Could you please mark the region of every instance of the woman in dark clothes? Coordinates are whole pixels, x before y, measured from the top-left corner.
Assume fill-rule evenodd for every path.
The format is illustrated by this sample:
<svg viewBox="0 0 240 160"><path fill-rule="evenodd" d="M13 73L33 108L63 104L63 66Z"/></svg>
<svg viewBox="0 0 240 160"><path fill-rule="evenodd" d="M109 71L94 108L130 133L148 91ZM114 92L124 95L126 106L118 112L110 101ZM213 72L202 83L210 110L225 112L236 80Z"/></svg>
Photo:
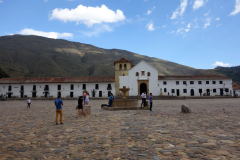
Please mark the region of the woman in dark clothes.
<svg viewBox="0 0 240 160"><path fill-rule="evenodd" d="M83 109L83 96L80 96L78 100L78 111L76 115L76 117L77 119L80 111L80 109L81 109L84 116L85 117L86 116Z"/></svg>

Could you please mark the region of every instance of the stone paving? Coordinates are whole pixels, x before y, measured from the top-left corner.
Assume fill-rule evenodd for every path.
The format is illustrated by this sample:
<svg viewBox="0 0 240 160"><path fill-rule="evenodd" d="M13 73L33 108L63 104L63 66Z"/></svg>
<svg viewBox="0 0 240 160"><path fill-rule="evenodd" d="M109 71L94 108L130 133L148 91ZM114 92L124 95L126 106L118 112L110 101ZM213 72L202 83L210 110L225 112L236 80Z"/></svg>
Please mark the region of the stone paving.
<svg viewBox="0 0 240 160"><path fill-rule="evenodd" d="M55 159L92 160L96 159L105 160L119 159L162 160L185 160L189 159L224 160L236 160L240 159L240 99L224 99L172 100L155 100L153 104L153 112L147 111L111 111L101 110L100 104L106 103L106 100L89 100L92 107L92 116L75 118L76 111L75 108L77 100L65 100L63 108L63 125L55 125L55 107L53 101L47 100L43 101L39 100L32 101L31 108L27 108L26 101L8 101L0 102L0 159ZM192 113L188 114L180 113L181 105L185 104L192 108Z"/></svg>

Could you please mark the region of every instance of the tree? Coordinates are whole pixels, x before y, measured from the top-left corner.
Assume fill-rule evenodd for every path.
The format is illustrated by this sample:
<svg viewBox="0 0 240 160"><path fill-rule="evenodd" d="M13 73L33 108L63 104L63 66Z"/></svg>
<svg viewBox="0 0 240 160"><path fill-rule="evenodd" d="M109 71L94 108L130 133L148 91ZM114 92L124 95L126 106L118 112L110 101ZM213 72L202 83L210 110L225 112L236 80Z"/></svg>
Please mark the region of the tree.
<svg viewBox="0 0 240 160"><path fill-rule="evenodd" d="M10 77L6 72L1 69L3 68L0 68L0 80L2 78L6 78Z"/></svg>

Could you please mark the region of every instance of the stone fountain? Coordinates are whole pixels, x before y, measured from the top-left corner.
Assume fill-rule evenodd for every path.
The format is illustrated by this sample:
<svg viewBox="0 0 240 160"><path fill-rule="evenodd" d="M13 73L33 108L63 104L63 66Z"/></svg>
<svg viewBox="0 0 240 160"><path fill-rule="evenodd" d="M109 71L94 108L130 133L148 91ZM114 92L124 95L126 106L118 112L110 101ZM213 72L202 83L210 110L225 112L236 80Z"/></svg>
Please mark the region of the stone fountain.
<svg viewBox="0 0 240 160"><path fill-rule="evenodd" d="M103 107L103 109L112 110L140 110L138 109L145 110L150 108L148 107L138 107L138 99L127 99L126 94L130 89L131 88L126 88L126 86L123 86L123 88L119 88L119 89L123 94L123 98L121 99L117 99L113 100L112 105L111 107Z"/></svg>

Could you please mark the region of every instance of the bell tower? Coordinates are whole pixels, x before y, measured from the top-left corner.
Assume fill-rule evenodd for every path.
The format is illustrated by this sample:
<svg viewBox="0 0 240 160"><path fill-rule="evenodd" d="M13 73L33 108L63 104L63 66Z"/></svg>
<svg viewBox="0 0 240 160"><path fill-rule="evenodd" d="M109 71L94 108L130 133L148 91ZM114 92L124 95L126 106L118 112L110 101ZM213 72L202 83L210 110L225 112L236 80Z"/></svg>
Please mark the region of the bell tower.
<svg viewBox="0 0 240 160"><path fill-rule="evenodd" d="M114 61L115 71L115 96L119 95L117 94L120 93L119 86L120 88L119 76L128 76L129 74L129 72L128 72L131 68L131 64L132 62L128 60L123 57L122 58L118 59L120 60ZM127 94L128 96L128 91Z"/></svg>

